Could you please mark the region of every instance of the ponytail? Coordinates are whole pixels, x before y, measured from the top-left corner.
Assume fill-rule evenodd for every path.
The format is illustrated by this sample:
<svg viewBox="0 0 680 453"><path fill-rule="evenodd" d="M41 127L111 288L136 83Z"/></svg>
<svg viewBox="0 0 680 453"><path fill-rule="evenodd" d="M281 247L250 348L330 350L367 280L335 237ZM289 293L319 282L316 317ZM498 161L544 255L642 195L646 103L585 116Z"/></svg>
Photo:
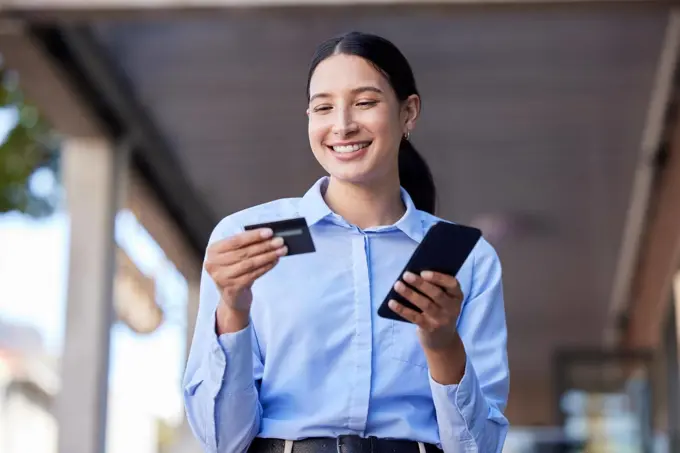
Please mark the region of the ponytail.
<svg viewBox="0 0 680 453"><path fill-rule="evenodd" d="M432 174L426 162L413 146L410 141L402 137L399 148L398 163L398 167L400 183L412 199L417 209L434 215L436 206L436 190Z"/></svg>

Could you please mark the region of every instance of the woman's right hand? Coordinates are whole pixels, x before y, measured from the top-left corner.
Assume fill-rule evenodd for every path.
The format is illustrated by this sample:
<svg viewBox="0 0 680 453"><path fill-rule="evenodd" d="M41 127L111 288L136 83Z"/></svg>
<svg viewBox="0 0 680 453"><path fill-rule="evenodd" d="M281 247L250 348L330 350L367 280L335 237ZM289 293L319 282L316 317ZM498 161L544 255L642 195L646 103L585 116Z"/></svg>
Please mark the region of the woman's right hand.
<svg viewBox="0 0 680 453"><path fill-rule="evenodd" d="M272 238L272 229L260 229L244 232L214 243L208 247L204 267L217 286L220 292L220 301L217 308L216 323L216 331L218 335L240 331L248 325L250 308L252 301L252 294L251 287L255 280L273 268L279 260L287 251L282 238Z"/></svg>

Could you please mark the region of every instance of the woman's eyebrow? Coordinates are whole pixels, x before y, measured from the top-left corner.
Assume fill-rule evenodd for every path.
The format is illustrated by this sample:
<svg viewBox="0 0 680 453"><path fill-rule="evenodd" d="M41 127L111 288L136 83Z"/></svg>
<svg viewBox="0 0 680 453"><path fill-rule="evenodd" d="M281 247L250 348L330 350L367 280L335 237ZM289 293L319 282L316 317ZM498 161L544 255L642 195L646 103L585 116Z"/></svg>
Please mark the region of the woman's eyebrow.
<svg viewBox="0 0 680 453"><path fill-rule="evenodd" d="M366 92L372 92L377 93L382 95L383 91L376 87L372 86L361 86L363 87L358 87L351 90L352 94L358 94ZM317 93L310 97L310 102L316 99L321 98L328 98L332 96L328 93L322 92L321 93Z"/></svg>

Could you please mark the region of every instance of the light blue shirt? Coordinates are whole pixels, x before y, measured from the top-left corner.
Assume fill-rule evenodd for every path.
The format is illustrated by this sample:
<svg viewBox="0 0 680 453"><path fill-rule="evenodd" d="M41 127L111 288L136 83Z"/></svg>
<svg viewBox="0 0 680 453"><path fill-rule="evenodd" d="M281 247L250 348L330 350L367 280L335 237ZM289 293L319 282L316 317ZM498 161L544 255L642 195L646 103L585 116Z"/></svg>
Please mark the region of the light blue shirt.
<svg viewBox="0 0 680 453"><path fill-rule="evenodd" d="M438 444L446 453L461 452L501 453L509 424L503 414L508 396L509 376L506 347L507 336L500 263L492 245L481 239L457 276L465 297L457 327L468 357L463 379L456 385L441 385L432 379L413 324L380 318L375 312L429 228L441 219L416 209L409 195L402 189L406 212L395 225L361 230L331 211L321 196L328 178L322 178L301 198L282 199L240 211L220 221L210 239L211 243L243 231L244 225L301 216L307 219L317 252L282 258L275 268L254 283L250 325L245 330L216 337L215 312L220 293L204 270L201 283L199 312L183 384L187 420L206 453L234 453L246 451L254 436L292 440L310 437L335 437L345 434L405 439Z"/></svg>

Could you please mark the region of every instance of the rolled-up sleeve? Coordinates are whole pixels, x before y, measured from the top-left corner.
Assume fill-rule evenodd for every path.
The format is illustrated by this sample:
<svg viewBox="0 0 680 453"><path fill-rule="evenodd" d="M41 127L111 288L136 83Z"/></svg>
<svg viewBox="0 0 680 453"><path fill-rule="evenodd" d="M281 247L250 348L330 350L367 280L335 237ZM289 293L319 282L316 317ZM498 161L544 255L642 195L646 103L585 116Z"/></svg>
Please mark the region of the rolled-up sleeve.
<svg viewBox="0 0 680 453"><path fill-rule="evenodd" d="M239 453L245 451L259 431L261 412L256 381L263 368L252 325L238 332L226 334L218 337L215 331L215 313L220 294L209 275L203 270L201 280L199 308L192 342L183 381L183 394L188 423L206 453ZM213 233L210 242L226 236L224 225L220 223Z"/></svg>
<svg viewBox="0 0 680 453"><path fill-rule="evenodd" d="M500 261L494 249L482 238L475 250L472 287L462 310L458 325L458 331L464 345L467 357L464 375L459 384L449 385L439 384L430 377L430 384L437 416L441 446L446 453L501 453L509 425L504 413L509 391L509 373L507 355L507 332Z"/></svg>

